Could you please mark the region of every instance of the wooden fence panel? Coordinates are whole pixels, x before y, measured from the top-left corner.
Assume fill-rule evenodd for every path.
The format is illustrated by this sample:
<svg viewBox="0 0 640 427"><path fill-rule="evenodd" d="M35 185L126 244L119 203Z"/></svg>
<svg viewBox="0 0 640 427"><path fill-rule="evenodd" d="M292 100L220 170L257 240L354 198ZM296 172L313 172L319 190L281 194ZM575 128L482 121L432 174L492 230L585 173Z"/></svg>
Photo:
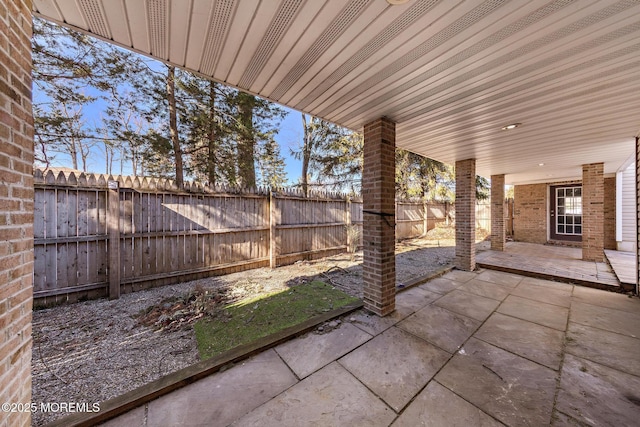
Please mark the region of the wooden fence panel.
<svg viewBox="0 0 640 427"><path fill-rule="evenodd" d="M423 234L424 224L424 202L408 202L396 201L396 238L397 240L417 237Z"/></svg>
<svg viewBox="0 0 640 427"><path fill-rule="evenodd" d="M186 191L178 191L171 181L107 176L42 173L37 170L35 178L34 235L34 295L37 304L108 295L116 297L122 292L183 281L223 273L270 265L283 265L303 259L311 259L345 251L347 247L347 226L355 226L359 231L357 246L362 247L363 204L360 198L350 198L336 194L313 194L306 199L297 191L280 191L269 194L262 190L242 193L224 188L205 191L192 184L186 184ZM447 204L398 201L396 209L396 235L398 239L419 236L438 223L448 221L452 208ZM109 207L109 191L116 195L114 206ZM481 211L476 217L480 221L485 213ZM117 285L108 286L113 278Z"/></svg>
<svg viewBox="0 0 640 427"><path fill-rule="evenodd" d="M489 203L477 203L476 206L476 227L485 230L490 230L491 224L491 207Z"/></svg>

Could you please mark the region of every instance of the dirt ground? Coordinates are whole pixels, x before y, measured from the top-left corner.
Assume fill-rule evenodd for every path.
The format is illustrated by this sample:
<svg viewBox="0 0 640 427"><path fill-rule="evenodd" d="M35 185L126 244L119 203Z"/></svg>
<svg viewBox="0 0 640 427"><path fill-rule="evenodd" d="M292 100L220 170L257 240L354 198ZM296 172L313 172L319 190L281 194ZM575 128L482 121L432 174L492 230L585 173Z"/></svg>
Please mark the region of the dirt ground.
<svg viewBox="0 0 640 427"><path fill-rule="evenodd" d="M362 297L362 252L352 260L348 253L313 261L306 261L274 269L264 268L188 282L124 295L118 300L96 300L35 311L33 317L32 402L86 402L90 404L115 397L199 361L192 323L207 313L215 305L277 291L316 279L330 283L349 294ZM437 240L415 239L397 243L396 267L398 284L426 275L452 263L455 256L453 240ZM33 425L43 425L65 414L33 413ZM214 296L201 305L203 290Z"/></svg>

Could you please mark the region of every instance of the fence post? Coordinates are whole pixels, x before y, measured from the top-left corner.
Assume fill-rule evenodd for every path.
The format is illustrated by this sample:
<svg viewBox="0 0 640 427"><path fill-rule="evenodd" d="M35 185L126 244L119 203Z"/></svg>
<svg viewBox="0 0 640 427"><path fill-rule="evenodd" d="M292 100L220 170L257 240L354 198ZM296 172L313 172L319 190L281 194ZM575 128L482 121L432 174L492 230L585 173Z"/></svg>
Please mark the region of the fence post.
<svg viewBox="0 0 640 427"><path fill-rule="evenodd" d="M423 200L423 236L427 236L426 235L428 231L428 204L426 200Z"/></svg>
<svg viewBox="0 0 640 427"><path fill-rule="evenodd" d="M351 207L351 197L347 195L346 202L346 240L347 252L351 251L352 243L352 232L351 228L352 224Z"/></svg>
<svg viewBox="0 0 640 427"><path fill-rule="evenodd" d="M449 226L449 202L447 201L445 201L445 210L444 208L445 216L445 225L448 226Z"/></svg>
<svg viewBox="0 0 640 427"><path fill-rule="evenodd" d="M109 286L109 299L118 299L120 296L120 246L119 195L119 182L110 180L108 184L107 204L108 202L107 217L108 239L108 251L109 257L108 264Z"/></svg>
<svg viewBox="0 0 640 427"><path fill-rule="evenodd" d="M277 243L277 225L279 221L279 217L276 204L277 204L277 195L274 191L270 191L269 196L269 216L270 238L270 268L276 268L277 266L278 246Z"/></svg>

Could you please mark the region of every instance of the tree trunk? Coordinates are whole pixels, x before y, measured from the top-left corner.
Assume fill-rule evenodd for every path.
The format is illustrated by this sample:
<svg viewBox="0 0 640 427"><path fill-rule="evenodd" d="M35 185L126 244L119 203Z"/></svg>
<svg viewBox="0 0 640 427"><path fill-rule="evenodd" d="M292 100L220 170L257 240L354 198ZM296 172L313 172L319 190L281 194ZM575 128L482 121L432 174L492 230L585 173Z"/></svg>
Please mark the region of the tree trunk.
<svg viewBox="0 0 640 427"><path fill-rule="evenodd" d="M239 125L239 135L237 148L238 158L238 183L241 187L248 188L252 188L256 186L255 162L255 137L253 127L253 111L255 104L255 99L252 95L240 92L238 94L238 105L239 115L238 119Z"/></svg>
<svg viewBox="0 0 640 427"><path fill-rule="evenodd" d="M307 123L306 116L305 114L302 114L303 130L303 147L301 182L302 189L305 196L308 196L308 173L311 151L311 134L310 123Z"/></svg>
<svg viewBox="0 0 640 427"><path fill-rule="evenodd" d="M176 184L178 188L183 188L183 164L182 151L179 139L177 125L177 117L175 91L175 67L169 66L168 68L167 81L167 97L169 108L169 127L171 143L174 151L175 169Z"/></svg>
<svg viewBox="0 0 640 427"><path fill-rule="evenodd" d="M216 96L216 83L212 81L209 84L210 93L209 96L209 129L207 137L208 139L208 159L207 170L209 185L214 186L216 183L216 165L217 143L217 127Z"/></svg>

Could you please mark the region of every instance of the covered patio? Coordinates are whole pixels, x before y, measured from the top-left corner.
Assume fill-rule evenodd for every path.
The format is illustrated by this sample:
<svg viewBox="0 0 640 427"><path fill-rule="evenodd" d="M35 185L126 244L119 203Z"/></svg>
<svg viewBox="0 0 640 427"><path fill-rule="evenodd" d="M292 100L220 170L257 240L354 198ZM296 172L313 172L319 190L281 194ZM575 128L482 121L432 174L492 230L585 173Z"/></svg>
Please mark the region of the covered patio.
<svg viewBox="0 0 640 427"><path fill-rule="evenodd" d="M640 347L636 326L640 323L640 301L618 293L483 269L473 272L454 271L397 295L395 311L384 319L362 310L343 316L324 332L315 331L265 351L234 366L143 405L104 424L111 427L122 426L232 425L240 426L360 425L375 426L447 426L634 425L640 414L640 364L637 357Z"/></svg>
<svg viewBox="0 0 640 427"><path fill-rule="evenodd" d="M614 293L477 268L475 225L476 174L491 178L492 216L492 252L507 252L503 206L506 184L514 184L521 199L522 239L540 243L559 238L579 239L581 261L599 263L605 261L608 183L638 155L640 122L640 2L628 0L445 1L417 0L250 0L126 1L0 0L0 180L0 225L4 238L0 245L0 319L6 332L0 347L0 392L7 403L30 401L31 322L33 257L33 122L31 100L31 19L33 14L287 106L364 133L364 312L347 315L330 333L301 337L126 414L136 423L230 424L293 425L315 421L333 425L423 423L485 425L517 425L634 424L639 414L639 300ZM394 240L394 153L397 146L456 166L456 271L396 296ZM8 425L28 425L29 413L11 413ZM229 404L224 398L235 385L242 396ZM274 376L259 381L256 370ZM635 257L632 276L637 277L638 263ZM640 207L638 190L632 204Z"/></svg>
<svg viewBox="0 0 640 427"><path fill-rule="evenodd" d="M485 251L478 254L477 263L479 267L520 274L527 276L603 289L615 292L633 291L635 282L629 282L629 269L633 270L635 262L635 256L631 253L606 250L606 259L602 261L583 261L581 248L545 245L521 242L507 242L504 251Z"/></svg>

